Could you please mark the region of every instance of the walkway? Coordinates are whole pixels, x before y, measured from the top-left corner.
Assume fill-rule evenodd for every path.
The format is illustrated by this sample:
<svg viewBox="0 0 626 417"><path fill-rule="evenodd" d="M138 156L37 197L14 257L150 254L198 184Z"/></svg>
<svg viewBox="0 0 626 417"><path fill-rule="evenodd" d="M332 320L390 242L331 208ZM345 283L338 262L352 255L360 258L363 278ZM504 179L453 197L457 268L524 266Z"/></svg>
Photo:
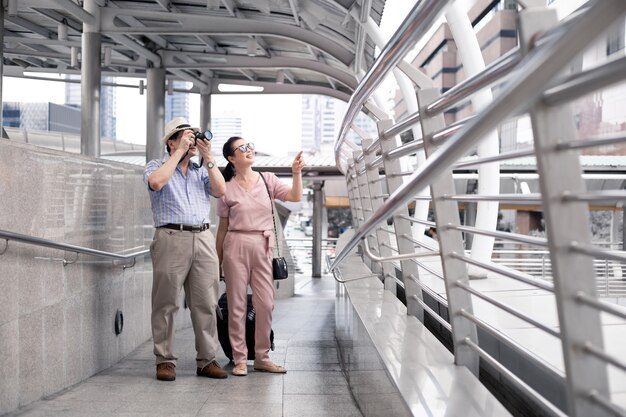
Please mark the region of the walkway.
<svg viewBox="0 0 626 417"><path fill-rule="evenodd" d="M83 382L43 400L31 404L6 416L101 416L253 416L257 417L294 416L340 416L345 417L362 416L353 400L339 363L335 335L334 301L335 285L333 278L327 276L321 279L299 276L296 279L296 295L291 298L277 301L274 317L274 328L276 349L271 356L276 363L283 364L289 371L284 375L274 375L250 371L247 377L235 377L231 375L225 380L212 380L195 376L194 343L191 328L177 331L177 349L179 356L176 382L162 382L155 379L151 340L145 343L122 361ZM229 361L220 350L219 362L224 365Z"/></svg>

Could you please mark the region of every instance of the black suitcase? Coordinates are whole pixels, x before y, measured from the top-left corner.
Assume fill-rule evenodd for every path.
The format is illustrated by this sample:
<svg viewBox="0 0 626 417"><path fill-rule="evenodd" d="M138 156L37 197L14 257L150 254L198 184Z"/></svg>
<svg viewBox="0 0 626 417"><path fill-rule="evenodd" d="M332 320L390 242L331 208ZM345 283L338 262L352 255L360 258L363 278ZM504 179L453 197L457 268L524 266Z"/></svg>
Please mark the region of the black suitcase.
<svg viewBox="0 0 626 417"><path fill-rule="evenodd" d="M229 338L228 325L228 308L227 295L225 292L218 301L217 314L217 321L218 339L226 356L232 361L233 360L232 349ZM248 351L248 360L255 360L255 350L254 352L255 341L254 337L255 331L255 311L252 302L252 295L248 293L247 298L246 336L246 343ZM271 329L270 334L271 351L275 350L274 341L274 333Z"/></svg>

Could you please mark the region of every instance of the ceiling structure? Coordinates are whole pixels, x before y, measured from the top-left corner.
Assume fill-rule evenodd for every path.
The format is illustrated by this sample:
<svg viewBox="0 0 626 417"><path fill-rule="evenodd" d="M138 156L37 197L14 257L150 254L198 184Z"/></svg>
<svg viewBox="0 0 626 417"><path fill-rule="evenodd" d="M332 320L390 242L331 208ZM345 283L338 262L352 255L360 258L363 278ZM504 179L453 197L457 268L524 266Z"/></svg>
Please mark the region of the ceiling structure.
<svg viewBox="0 0 626 417"><path fill-rule="evenodd" d="M371 67L375 59L375 45L358 23L371 19L379 25L383 11L385 0L192 0L178 1L156 0L8 0L4 23L4 76L38 77L38 73L65 74L80 74L81 36L85 26L97 28L102 37L101 60L102 77L146 77L146 68L164 67L168 81L180 80L193 83L187 91L197 93L218 93L220 83L262 87L264 93L304 93L329 95L347 101L358 83L357 74Z"/></svg>

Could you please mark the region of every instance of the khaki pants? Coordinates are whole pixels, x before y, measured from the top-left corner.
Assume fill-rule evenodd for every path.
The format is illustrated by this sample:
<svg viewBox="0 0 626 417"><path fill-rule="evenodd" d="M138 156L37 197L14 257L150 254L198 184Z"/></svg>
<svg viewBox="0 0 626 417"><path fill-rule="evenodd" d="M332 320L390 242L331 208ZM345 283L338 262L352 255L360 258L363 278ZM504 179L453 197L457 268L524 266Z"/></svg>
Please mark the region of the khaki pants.
<svg viewBox="0 0 626 417"><path fill-rule="evenodd" d="M214 237L209 230L198 233L157 228L150 248L153 268L152 309L151 321L156 364L167 362L176 363L177 358L174 353L174 320L179 307L181 289L184 287L187 305L190 311L195 337L195 344L197 352L197 367L202 368L215 359L218 344L216 324L216 312L219 276L218 262Z"/></svg>

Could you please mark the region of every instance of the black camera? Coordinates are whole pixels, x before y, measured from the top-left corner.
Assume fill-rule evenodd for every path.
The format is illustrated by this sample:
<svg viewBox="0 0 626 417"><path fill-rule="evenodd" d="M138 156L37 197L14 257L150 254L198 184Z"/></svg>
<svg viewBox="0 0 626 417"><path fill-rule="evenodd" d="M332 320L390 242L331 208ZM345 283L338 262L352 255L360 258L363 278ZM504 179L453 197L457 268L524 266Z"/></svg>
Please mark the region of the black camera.
<svg viewBox="0 0 626 417"><path fill-rule="evenodd" d="M199 139L207 140L208 141L212 140L213 136L212 132L210 130L206 130L204 131L198 131L194 133L195 138L194 140L194 144L195 146L195 142Z"/></svg>

